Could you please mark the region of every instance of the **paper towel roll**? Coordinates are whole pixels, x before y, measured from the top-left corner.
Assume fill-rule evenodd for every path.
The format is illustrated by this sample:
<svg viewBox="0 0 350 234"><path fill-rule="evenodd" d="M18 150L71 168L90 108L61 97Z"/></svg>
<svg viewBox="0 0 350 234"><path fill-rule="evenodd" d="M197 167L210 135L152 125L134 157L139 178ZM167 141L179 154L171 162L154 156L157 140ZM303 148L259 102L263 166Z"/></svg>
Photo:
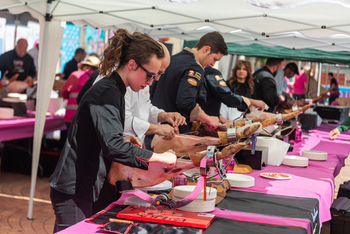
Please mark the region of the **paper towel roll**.
<svg viewBox="0 0 350 234"><path fill-rule="evenodd" d="M1 107L0 108L0 119L10 119L14 117L14 110L13 108Z"/></svg>
<svg viewBox="0 0 350 234"><path fill-rule="evenodd" d="M257 142L256 146L268 147L269 151L274 149L277 148L279 140L276 139L271 137L266 137L258 136L257 138Z"/></svg>
<svg viewBox="0 0 350 234"><path fill-rule="evenodd" d="M214 210L215 208L215 199L209 199L205 201L202 199L196 199L189 204L185 206L178 208L180 210L191 212L210 212ZM183 198L181 198L174 196L173 195L173 200L178 201L182 199Z"/></svg>

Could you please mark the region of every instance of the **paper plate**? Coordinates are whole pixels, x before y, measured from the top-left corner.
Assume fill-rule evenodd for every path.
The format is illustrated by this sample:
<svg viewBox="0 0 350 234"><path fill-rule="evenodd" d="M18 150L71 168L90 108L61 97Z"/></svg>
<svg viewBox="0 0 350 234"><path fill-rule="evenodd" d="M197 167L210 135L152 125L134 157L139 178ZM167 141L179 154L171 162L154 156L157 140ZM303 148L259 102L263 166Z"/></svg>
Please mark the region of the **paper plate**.
<svg viewBox="0 0 350 234"><path fill-rule="evenodd" d="M163 182L154 186L148 187L140 187L136 189L138 189L142 191L158 191L170 189L172 188L172 183L169 181L167 180Z"/></svg>
<svg viewBox="0 0 350 234"><path fill-rule="evenodd" d="M198 168L194 168L190 169L182 173L186 176L189 177L190 177L195 173L200 173L200 169Z"/></svg>
<svg viewBox="0 0 350 234"><path fill-rule="evenodd" d="M18 97L6 97L2 98L3 103L4 102L13 103L19 103L20 102L20 98Z"/></svg>
<svg viewBox="0 0 350 234"><path fill-rule="evenodd" d="M185 206L176 209L190 212L210 212L214 210L215 208L215 204L216 200L214 199L209 199L205 201L201 199L195 199L189 204ZM178 201L182 199L175 196L174 195L173 200Z"/></svg>
<svg viewBox="0 0 350 234"><path fill-rule="evenodd" d="M173 191L175 196L179 198L184 198L191 194L196 186L190 185L184 185L182 186L176 186ZM208 187L206 187L207 198L208 200L213 199L215 199L217 195L217 191L216 188ZM201 192L196 199L203 199L204 197L204 190L203 188Z"/></svg>
<svg viewBox="0 0 350 234"><path fill-rule="evenodd" d="M266 172L267 173L262 173L259 175L265 178L273 179L284 180L290 179L291 177L290 175L282 173L278 173Z"/></svg>
<svg viewBox="0 0 350 234"><path fill-rule="evenodd" d="M146 207L150 207L151 204L136 196L131 196L126 198L125 197L124 204L125 205L133 205L137 206L138 205Z"/></svg>
<svg viewBox="0 0 350 234"><path fill-rule="evenodd" d="M290 155L286 155L282 163L284 165L296 167L307 167L308 165L308 158L299 156Z"/></svg>
<svg viewBox="0 0 350 234"><path fill-rule="evenodd" d="M302 150L302 156L308 158L310 160L322 161L327 160L327 156L328 156L327 152L319 151L308 150L304 150L303 152Z"/></svg>
<svg viewBox="0 0 350 234"><path fill-rule="evenodd" d="M226 178L230 183L231 187L250 187L254 186L255 180L255 178L251 176L238 174L226 174Z"/></svg>
<svg viewBox="0 0 350 234"><path fill-rule="evenodd" d="M12 119L14 116L14 110L13 108L1 107L0 108L0 119Z"/></svg>

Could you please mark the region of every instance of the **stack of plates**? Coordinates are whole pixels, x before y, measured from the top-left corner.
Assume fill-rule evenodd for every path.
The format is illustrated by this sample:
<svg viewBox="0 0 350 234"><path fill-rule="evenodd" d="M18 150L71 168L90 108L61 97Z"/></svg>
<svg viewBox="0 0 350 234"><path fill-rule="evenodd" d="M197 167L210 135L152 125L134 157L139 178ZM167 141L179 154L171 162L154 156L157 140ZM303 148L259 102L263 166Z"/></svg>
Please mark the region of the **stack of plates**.
<svg viewBox="0 0 350 234"><path fill-rule="evenodd" d="M254 177L246 175L236 174L226 174L227 178L226 178L230 183L231 187L250 187L254 186L255 182L255 181Z"/></svg>
<svg viewBox="0 0 350 234"><path fill-rule="evenodd" d="M286 155L282 163L284 165L298 167L307 167L308 165L308 158L299 156L290 155Z"/></svg>
<svg viewBox="0 0 350 234"><path fill-rule="evenodd" d="M196 199L189 204L183 207L177 208L180 210L192 212L209 212L214 210L215 209L215 205L217 193L217 189L210 187L206 187L206 201L202 200L204 199L204 190L203 188L201 192ZM195 188L195 186L187 185L183 186L177 186L173 189L174 193L173 200L177 201L181 200L191 194Z"/></svg>
<svg viewBox="0 0 350 234"><path fill-rule="evenodd" d="M12 119L14 116L14 110L13 108L1 107L0 108L0 119Z"/></svg>
<svg viewBox="0 0 350 234"><path fill-rule="evenodd" d="M306 157L310 160L316 160L320 161L327 160L327 156L328 156L327 152L319 151L306 150L302 151L302 157Z"/></svg>
<svg viewBox="0 0 350 234"><path fill-rule="evenodd" d="M133 205L137 206L150 207L151 204L136 196L131 196L126 198L125 197L124 204L125 205Z"/></svg>

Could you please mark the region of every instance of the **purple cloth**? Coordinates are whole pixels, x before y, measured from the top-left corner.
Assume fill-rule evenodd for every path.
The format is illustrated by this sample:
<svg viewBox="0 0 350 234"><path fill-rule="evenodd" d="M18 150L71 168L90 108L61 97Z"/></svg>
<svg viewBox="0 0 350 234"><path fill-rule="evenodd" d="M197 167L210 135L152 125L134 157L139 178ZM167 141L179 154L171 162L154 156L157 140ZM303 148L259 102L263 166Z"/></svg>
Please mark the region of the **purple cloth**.
<svg viewBox="0 0 350 234"><path fill-rule="evenodd" d="M346 133L340 134L336 140L329 140L328 133L338 125L322 124L317 130L309 131L312 135L307 138L304 138L302 142L295 144L293 152L287 153L290 155L301 155L302 150L316 150L328 152L328 159L325 161L309 161L309 165L307 168L291 167L282 165L278 167L274 166L270 166L264 167L261 171L255 170L248 175L255 177L255 186L250 188L242 188L238 190L266 193L280 195L285 195L301 197L317 198L320 203L320 223L325 222L331 219L330 208L333 201L334 193L334 177L339 174L340 170L344 165L344 161L348 154L350 149L349 145L350 135ZM306 220L292 219L239 212L219 210L217 207L212 213L219 217L235 219L242 221L283 225L302 227L306 229L311 234L310 225ZM96 225L83 221L58 233L101 233L97 229L98 225ZM259 175L264 172L276 172L289 174L293 177L288 180L279 180L265 179ZM123 204L124 199L131 195L123 194L121 198L114 203L118 204Z"/></svg>
<svg viewBox="0 0 350 234"><path fill-rule="evenodd" d="M32 137L34 133L35 118L31 118L17 117L19 118L7 119L9 120L0 119L0 141L7 141L17 139ZM56 115L46 118L44 129L44 134L47 133L52 132L56 130L65 130L66 126L62 116L54 116Z"/></svg>

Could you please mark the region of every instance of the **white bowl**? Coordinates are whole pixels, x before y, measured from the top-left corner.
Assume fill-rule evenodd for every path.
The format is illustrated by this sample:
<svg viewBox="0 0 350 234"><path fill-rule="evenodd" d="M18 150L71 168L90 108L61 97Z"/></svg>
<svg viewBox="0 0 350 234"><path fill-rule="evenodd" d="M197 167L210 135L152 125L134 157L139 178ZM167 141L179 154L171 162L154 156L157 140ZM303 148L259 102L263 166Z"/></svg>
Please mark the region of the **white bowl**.
<svg viewBox="0 0 350 234"><path fill-rule="evenodd" d="M195 187L196 186L190 185L185 185L181 186L178 186L174 187L174 196L178 197L179 198L184 198L191 194L193 191ZM215 199L217 195L217 191L216 188L208 187L206 187L206 191L207 195L206 197L208 200L213 199ZM203 188L201 192L196 199L202 199L203 201L204 195L204 190Z"/></svg>
<svg viewBox="0 0 350 234"><path fill-rule="evenodd" d="M230 183L231 187L250 187L254 186L255 182L255 178L251 176L239 174L226 174L227 178L226 178Z"/></svg>
<svg viewBox="0 0 350 234"><path fill-rule="evenodd" d="M215 208L215 199L208 199L205 201L202 199L196 199L187 205L176 209L190 212L210 212L214 210ZM178 201L182 199L175 196L173 196L173 200Z"/></svg>
<svg viewBox="0 0 350 234"><path fill-rule="evenodd" d="M0 119L12 119L14 116L14 110L13 108L1 107L0 108Z"/></svg>
<svg viewBox="0 0 350 234"><path fill-rule="evenodd" d="M308 161L309 159L305 157L290 155L286 155L282 163L284 165L296 167L307 167L308 165Z"/></svg>

